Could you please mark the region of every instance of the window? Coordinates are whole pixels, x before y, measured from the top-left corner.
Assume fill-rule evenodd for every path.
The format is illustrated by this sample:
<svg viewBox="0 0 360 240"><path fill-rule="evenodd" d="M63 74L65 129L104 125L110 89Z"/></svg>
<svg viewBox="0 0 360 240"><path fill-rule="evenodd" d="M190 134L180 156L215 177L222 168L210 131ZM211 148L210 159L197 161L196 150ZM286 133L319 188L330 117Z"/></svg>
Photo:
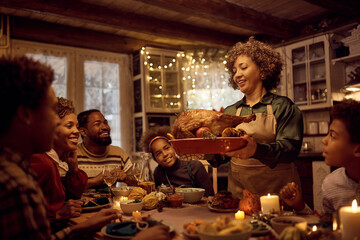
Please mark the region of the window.
<svg viewBox="0 0 360 240"><path fill-rule="evenodd" d="M46 56L42 54L37 54L27 53L26 55L42 62L49 65L53 68L55 76L55 79L52 85L55 91L56 95L56 96L60 97L67 98L67 93L66 89L67 85L67 60L65 57L47 56Z"/></svg>
<svg viewBox="0 0 360 240"><path fill-rule="evenodd" d="M53 86L57 96L71 99L74 103L77 114L83 110L94 109L99 109L108 121L111 129L112 144L123 147L125 151L131 150L131 141L124 141L132 138L131 131L126 130L131 127L131 122L124 118L130 119L131 113L128 103L131 100L126 100L130 95L125 93L129 89L126 84L130 78L129 56L124 54L116 54L105 52L89 50L24 41L16 40L12 40L12 49L15 55L25 55L30 56L44 63L48 64L54 69L55 79ZM126 97L121 97L120 90ZM125 89L120 89L121 84ZM127 106L122 108L121 105ZM124 120L121 122L122 116ZM127 129L122 131L120 129Z"/></svg>
<svg viewBox="0 0 360 240"><path fill-rule="evenodd" d="M214 60L210 59L206 60L204 57L197 58L187 54L183 62L183 76L184 98L186 102L185 107L188 109L214 109L218 111L223 107L226 107L240 100L243 95L239 90L235 90L228 86L228 74L225 70L225 67L222 59L216 59Z"/></svg>
<svg viewBox="0 0 360 240"><path fill-rule="evenodd" d="M84 61L85 93L85 109L99 109L104 115L106 119L107 119L112 130L111 133L112 140L112 144L120 146L120 135L119 100L119 68L118 64L94 61Z"/></svg>

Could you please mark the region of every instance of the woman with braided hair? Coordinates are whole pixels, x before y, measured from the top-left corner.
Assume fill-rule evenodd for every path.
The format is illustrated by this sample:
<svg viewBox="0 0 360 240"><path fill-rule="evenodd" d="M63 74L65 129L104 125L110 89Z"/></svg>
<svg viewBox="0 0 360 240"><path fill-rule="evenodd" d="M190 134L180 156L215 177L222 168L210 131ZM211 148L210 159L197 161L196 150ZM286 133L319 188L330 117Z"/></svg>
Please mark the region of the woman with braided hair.
<svg viewBox="0 0 360 240"><path fill-rule="evenodd" d="M47 202L47 206L48 216L54 228L59 222L73 217L80 216L81 210L82 202L78 200L70 200L66 202L66 194L70 194L75 198L80 198L82 193L85 188L88 178L85 172L78 169L76 149L80 133L77 127L77 117L73 105L71 101L63 98L58 98L58 103L56 106L56 111L60 119L60 124L57 128L55 133L53 149L45 153L35 154L31 157L30 164L31 168L37 173L37 181L43 192ZM64 173L64 186L60 177L59 170Z"/></svg>
<svg viewBox="0 0 360 240"><path fill-rule="evenodd" d="M150 129L143 134L140 143L144 150L151 153L155 161L159 164L154 171L154 176L156 187L162 184L172 187L176 187L183 185L186 187L196 187L205 189L205 196L212 196L214 193L211 182L205 169L202 163L198 161L185 161L178 158L175 151L166 134L170 132L170 127L164 126L162 127L154 128Z"/></svg>

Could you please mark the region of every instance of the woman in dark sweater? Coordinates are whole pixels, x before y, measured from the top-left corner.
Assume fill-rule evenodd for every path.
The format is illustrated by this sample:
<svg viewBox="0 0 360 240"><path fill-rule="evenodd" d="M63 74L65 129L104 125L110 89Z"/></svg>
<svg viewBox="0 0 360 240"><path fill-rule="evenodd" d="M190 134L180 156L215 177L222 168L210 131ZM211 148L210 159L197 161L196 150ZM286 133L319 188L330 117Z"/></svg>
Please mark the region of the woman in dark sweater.
<svg viewBox="0 0 360 240"><path fill-rule="evenodd" d="M141 144L145 151L152 153L154 160L159 164L154 171L154 176L156 187L163 184L173 187L177 187L183 185L186 187L196 187L205 189L205 196L210 196L214 194L211 181L202 163L198 161L185 161L178 158L174 149L168 139L166 134L170 132L170 127L158 127L146 131L142 137Z"/></svg>

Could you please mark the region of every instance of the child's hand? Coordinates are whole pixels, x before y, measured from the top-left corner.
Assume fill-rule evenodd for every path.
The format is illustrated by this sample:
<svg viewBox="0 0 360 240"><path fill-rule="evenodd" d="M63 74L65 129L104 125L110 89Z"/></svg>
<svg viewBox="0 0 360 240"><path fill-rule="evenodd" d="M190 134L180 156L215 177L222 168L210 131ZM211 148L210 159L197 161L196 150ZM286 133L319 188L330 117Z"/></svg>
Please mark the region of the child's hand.
<svg viewBox="0 0 360 240"><path fill-rule="evenodd" d="M280 191L280 197L288 206L292 208L296 211L300 211L300 210L304 209L305 205L302 199L302 198L299 186L293 182L291 182L284 186Z"/></svg>

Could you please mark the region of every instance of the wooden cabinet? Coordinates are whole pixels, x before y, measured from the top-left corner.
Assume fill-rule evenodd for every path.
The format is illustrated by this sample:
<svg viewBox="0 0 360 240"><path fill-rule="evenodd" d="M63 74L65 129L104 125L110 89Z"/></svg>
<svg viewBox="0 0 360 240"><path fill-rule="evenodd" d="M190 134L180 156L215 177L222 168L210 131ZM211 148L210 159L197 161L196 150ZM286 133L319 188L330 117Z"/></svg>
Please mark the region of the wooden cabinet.
<svg viewBox="0 0 360 240"><path fill-rule="evenodd" d="M334 80L338 79L341 81L342 85L343 86L350 81L350 80L349 76L351 72L354 72L357 67L360 67L360 54L355 54L343 57L339 58L336 58L331 60L332 64L332 80ZM360 88L360 81L357 85L358 89Z"/></svg>
<svg viewBox="0 0 360 240"><path fill-rule="evenodd" d="M286 64L288 63L285 61L286 57L286 47L282 46L284 47L279 47L275 49L280 55L283 60L283 70L280 77L280 82L276 89L272 91L276 94L283 96L288 96L287 90L288 80L289 79Z"/></svg>
<svg viewBox="0 0 360 240"><path fill-rule="evenodd" d="M141 151L139 144L140 139L143 132L152 127L164 125L170 125L177 119L175 114L183 111L183 103L181 79L181 64L182 52L173 50L160 49L148 47L144 47L139 51L132 54L133 91L134 111L133 115L134 129L134 151L137 152Z"/></svg>
<svg viewBox="0 0 360 240"><path fill-rule="evenodd" d="M331 94L330 71L330 48L328 39L328 35L323 35L292 44L286 46L286 71L285 69L288 85L288 96L298 105L301 110L317 109L329 107L331 106Z"/></svg>
<svg viewBox="0 0 360 240"><path fill-rule="evenodd" d="M144 88L145 92L144 96L146 100L145 102L145 112L170 113L180 112L183 106L182 101L181 75L180 62L181 56L179 56L180 52L176 51L166 50L151 48L145 48L141 50L141 57L143 64L143 73L142 80L144 84Z"/></svg>

